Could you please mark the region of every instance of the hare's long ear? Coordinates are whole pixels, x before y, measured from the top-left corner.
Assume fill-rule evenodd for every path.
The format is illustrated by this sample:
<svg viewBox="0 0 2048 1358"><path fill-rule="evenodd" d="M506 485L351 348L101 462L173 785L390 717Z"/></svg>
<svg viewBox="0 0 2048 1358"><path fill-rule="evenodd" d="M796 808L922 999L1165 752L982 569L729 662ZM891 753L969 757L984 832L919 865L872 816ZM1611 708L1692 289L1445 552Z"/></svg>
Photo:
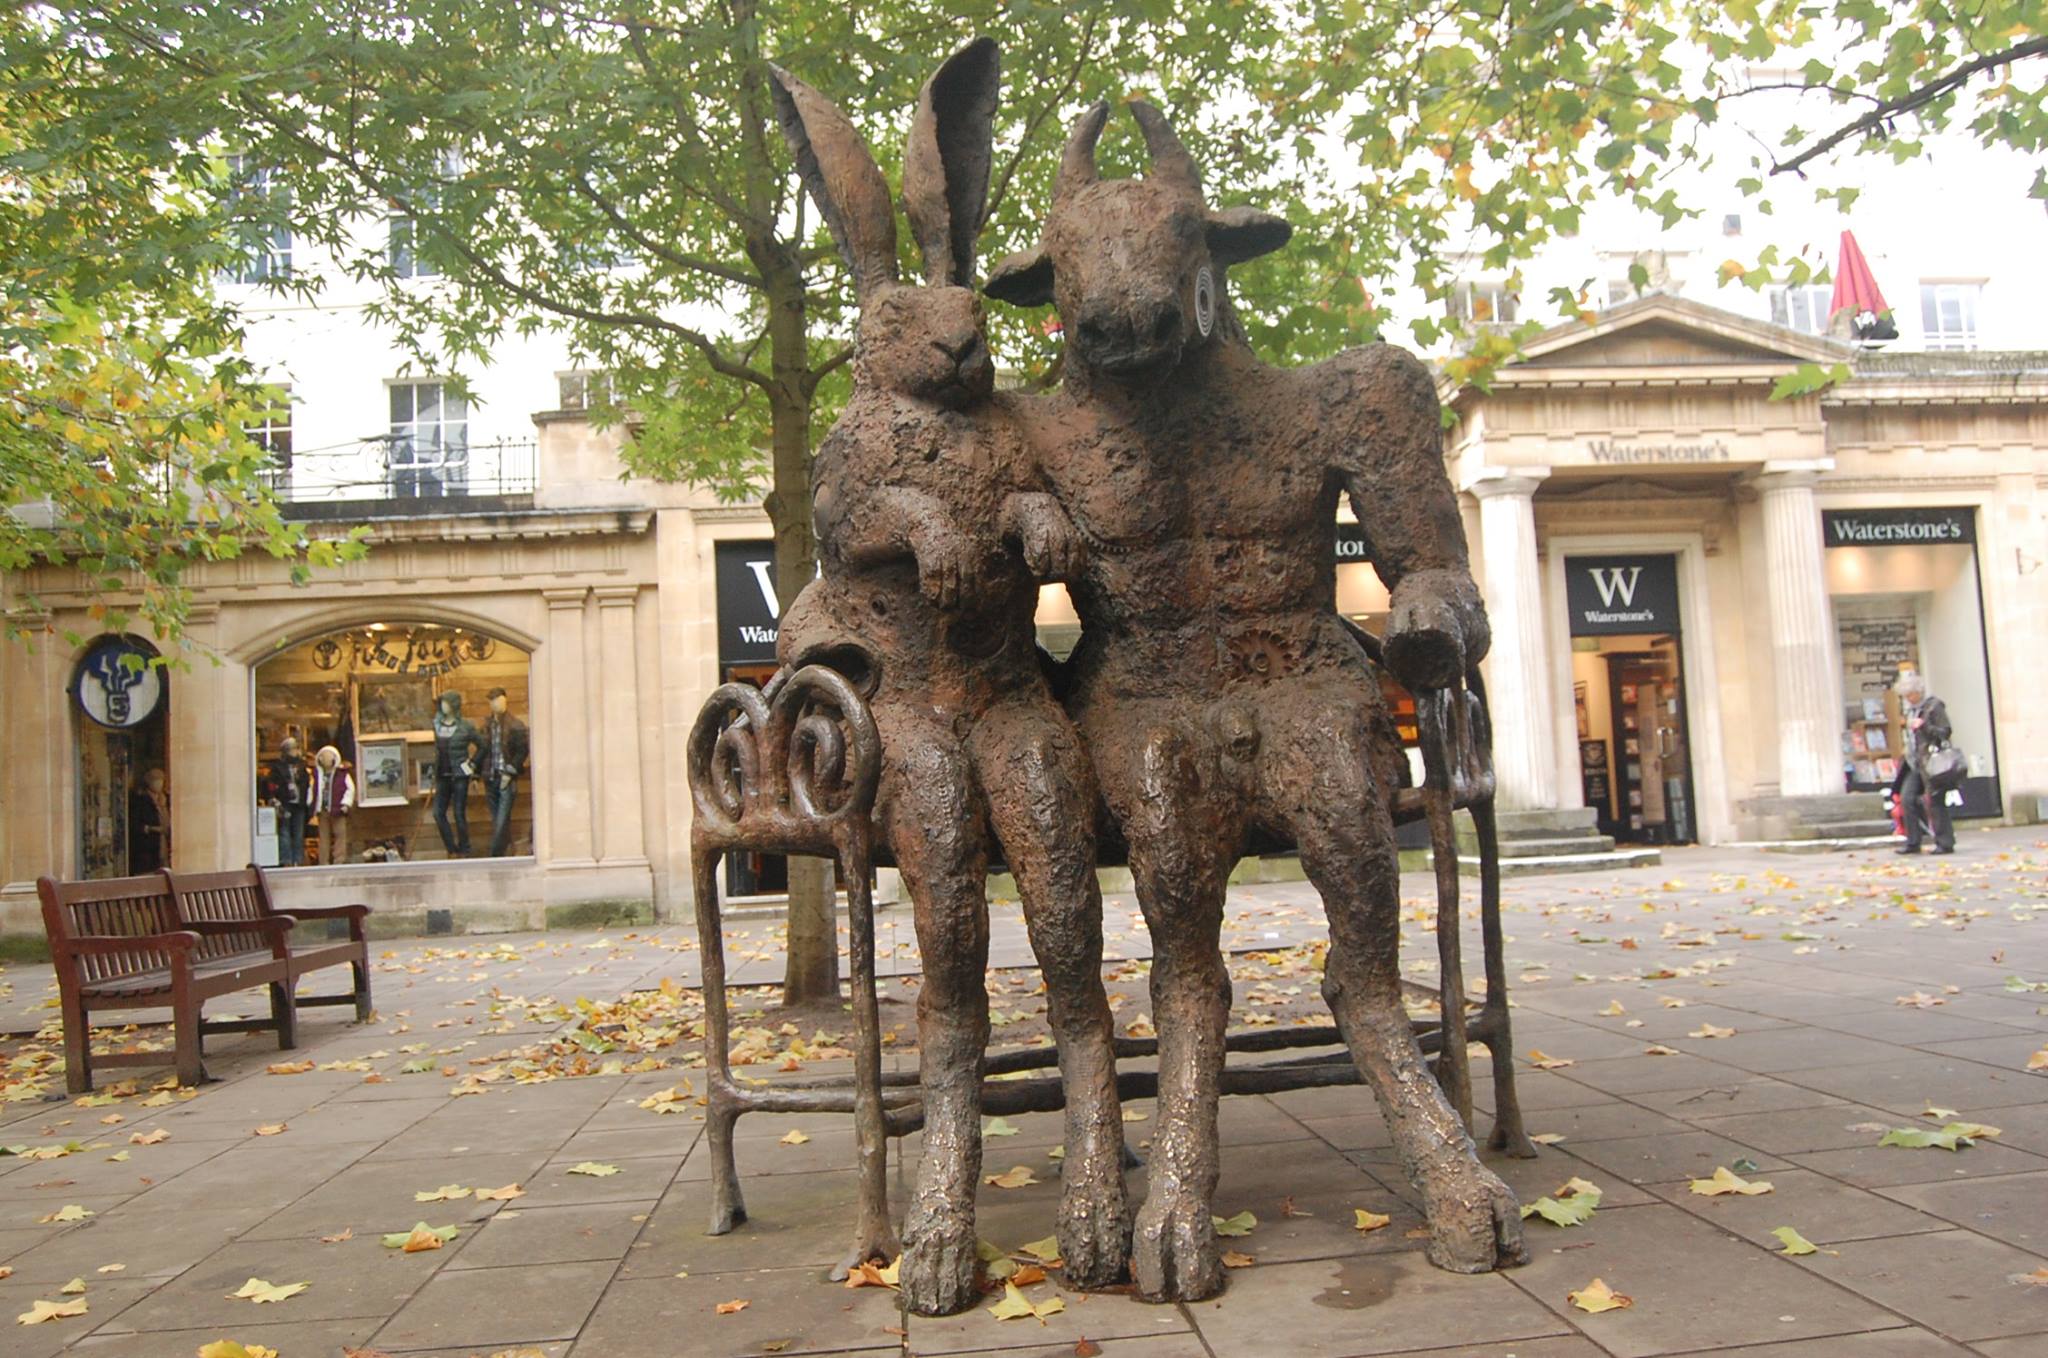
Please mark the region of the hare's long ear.
<svg viewBox="0 0 2048 1358"><path fill-rule="evenodd" d="M786 71L770 63L771 87L782 132L794 155L798 173L852 271L857 297L865 298L878 287L897 281L895 218L886 181L856 129L832 102Z"/></svg>
<svg viewBox="0 0 2048 1358"><path fill-rule="evenodd" d="M985 36L967 44L946 61L922 88L906 148L903 175L903 206L925 262L926 281L936 285L972 286L975 246L984 219L991 172L993 126L1000 82L998 46Z"/></svg>

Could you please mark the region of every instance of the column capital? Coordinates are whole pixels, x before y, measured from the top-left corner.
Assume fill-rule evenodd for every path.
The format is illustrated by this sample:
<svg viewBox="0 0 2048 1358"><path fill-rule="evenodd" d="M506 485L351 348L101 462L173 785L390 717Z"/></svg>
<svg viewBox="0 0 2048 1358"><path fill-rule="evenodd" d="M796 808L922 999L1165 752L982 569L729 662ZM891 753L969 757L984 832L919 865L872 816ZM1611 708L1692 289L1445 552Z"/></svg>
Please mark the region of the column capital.
<svg viewBox="0 0 2048 1358"><path fill-rule="evenodd" d="M1502 496L1530 497L1551 472L1549 467L1528 467L1515 469L1487 468L1475 475L1464 479L1459 488L1482 500Z"/></svg>
<svg viewBox="0 0 2048 1358"><path fill-rule="evenodd" d="M589 596L590 591L587 586L573 588L547 589L540 592L551 610L563 610L582 607Z"/></svg>
<svg viewBox="0 0 2048 1358"><path fill-rule="evenodd" d="M1788 490L1810 489L1816 485L1821 474L1833 470L1835 466L1835 459L1823 457L1808 459L1776 459L1766 461L1746 479L1761 493Z"/></svg>
<svg viewBox="0 0 2048 1358"><path fill-rule="evenodd" d="M594 588L591 593L601 607L611 607L630 606L635 602L640 592L638 584L624 586L604 586Z"/></svg>

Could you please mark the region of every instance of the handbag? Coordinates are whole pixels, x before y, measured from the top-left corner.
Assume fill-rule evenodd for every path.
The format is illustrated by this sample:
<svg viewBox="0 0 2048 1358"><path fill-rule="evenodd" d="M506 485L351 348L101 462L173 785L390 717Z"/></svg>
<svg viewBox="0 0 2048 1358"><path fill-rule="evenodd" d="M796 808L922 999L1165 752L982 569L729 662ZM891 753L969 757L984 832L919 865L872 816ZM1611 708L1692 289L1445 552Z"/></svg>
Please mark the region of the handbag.
<svg viewBox="0 0 2048 1358"><path fill-rule="evenodd" d="M1922 779L1929 789L1935 791L1946 791L1959 786L1967 770L1967 760L1964 754L1951 743L1945 743L1932 749L1926 754L1922 766Z"/></svg>

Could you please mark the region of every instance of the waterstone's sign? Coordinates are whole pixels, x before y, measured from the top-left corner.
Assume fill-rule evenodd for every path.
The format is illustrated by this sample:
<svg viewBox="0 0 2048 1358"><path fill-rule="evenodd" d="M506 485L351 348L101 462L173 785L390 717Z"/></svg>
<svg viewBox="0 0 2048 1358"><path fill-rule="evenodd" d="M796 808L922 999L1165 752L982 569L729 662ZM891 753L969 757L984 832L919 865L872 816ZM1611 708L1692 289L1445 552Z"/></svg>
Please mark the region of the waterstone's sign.
<svg viewBox="0 0 2048 1358"><path fill-rule="evenodd" d="M1680 627L1676 557L1671 555L1632 555L1628 556L1572 557L1565 559L1569 629L1572 635L1603 635L1678 631Z"/></svg>
<svg viewBox="0 0 2048 1358"><path fill-rule="evenodd" d="M1822 510L1823 542L1828 548L1895 545L1974 544L1974 509L1970 507L1909 508L1857 510Z"/></svg>
<svg viewBox="0 0 2048 1358"><path fill-rule="evenodd" d="M1717 440L1681 443L1627 444L1598 439L1588 444L1588 455L1593 463L1602 464L1685 463L1724 463L1732 460L1731 452L1725 441Z"/></svg>
<svg viewBox="0 0 2048 1358"><path fill-rule="evenodd" d="M779 609L776 591L772 540L720 542L715 545L715 585L720 665L773 664L776 658Z"/></svg>

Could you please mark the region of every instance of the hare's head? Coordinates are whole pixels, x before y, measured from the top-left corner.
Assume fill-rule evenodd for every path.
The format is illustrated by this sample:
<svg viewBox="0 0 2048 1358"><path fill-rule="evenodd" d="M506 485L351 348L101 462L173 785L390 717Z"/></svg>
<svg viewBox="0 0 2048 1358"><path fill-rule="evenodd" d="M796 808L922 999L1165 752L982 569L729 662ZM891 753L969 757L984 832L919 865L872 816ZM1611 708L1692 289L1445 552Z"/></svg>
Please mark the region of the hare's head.
<svg viewBox="0 0 2048 1358"><path fill-rule="evenodd" d="M973 288L974 249L986 206L999 72L996 43L983 37L955 52L922 89L904 158L903 205L924 262L925 285L905 283L897 273L895 217L886 182L858 133L837 106L784 70L769 67L778 114L802 179L851 269L861 315L855 357L857 382L956 409L975 404L991 394L994 375L979 298Z"/></svg>

